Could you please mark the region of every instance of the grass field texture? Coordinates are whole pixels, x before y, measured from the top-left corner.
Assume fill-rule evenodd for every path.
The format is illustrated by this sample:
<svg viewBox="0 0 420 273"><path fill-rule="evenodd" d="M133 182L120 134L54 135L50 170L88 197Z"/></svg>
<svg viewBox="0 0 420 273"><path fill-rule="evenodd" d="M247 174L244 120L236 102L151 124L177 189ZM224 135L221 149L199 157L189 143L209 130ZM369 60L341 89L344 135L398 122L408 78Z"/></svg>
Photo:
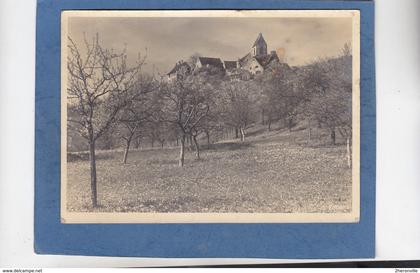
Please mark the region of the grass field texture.
<svg viewBox="0 0 420 273"><path fill-rule="evenodd" d="M307 143L307 130L290 131L284 130L277 130L266 132L259 128L253 128L244 143L237 140L228 140L214 144L208 149L202 149L200 161L196 159L194 152L187 152L184 168L178 167L179 147L131 150L126 164L121 163L122 151L106 151L98 153L97 166L99 207L93 209L90 203L90 194L89 161L83 160L68 162L67 199L67 211L78 212L96 211L105 212L230 212L261 213L265 212L276 213L306 213L321 212L325 213L346 212L351 211L351 169L347 167L345 145L328 145L324 143Z"/></svg>

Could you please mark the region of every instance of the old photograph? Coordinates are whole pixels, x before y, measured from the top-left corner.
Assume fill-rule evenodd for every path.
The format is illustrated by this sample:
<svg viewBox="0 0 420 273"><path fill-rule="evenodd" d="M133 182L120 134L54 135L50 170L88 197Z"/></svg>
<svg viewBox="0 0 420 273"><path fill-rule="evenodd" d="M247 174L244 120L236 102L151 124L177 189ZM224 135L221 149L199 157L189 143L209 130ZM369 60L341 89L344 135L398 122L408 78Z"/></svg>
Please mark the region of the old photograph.
<svg viewBox="0 0 420 273"><path fill-rule="evenodd" d="M66 11L61 14L61 222L66 223L154 223L331 222L358 222L360 212L360 16L357 10L306 10L200 11Z"/></svg>

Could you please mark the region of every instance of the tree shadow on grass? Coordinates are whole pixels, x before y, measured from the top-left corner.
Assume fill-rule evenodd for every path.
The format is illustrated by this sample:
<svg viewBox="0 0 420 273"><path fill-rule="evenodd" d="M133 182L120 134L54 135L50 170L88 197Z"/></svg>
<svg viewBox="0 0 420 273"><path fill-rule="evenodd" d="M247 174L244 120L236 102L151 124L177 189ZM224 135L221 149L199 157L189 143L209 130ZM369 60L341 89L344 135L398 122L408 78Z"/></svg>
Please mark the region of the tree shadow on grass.
<svg viewBox="0 0 420 273"><path fill-rule="evenodd" d="M67 153L67 162L87 161L89 161L89 152L88 152L82 151L84 152L71 152ZM95 157L97 161L99 160L103 160L114 159L115 157L119 153L111 152L97 152Z"/></svg>

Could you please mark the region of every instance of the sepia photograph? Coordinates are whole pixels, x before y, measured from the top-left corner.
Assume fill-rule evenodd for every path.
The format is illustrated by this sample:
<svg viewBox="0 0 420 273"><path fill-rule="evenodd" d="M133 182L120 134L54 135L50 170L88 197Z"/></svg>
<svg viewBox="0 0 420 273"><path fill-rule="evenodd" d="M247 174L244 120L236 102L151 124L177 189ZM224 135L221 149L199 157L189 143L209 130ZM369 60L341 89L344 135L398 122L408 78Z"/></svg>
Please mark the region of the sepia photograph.
<svg viewBox="0 0 420 273"><path fill-rule="evenodd" d="M63 11L61 18L61 223L223 223L358 222L360 210L360 15L358 10L257 10L253 11L213 10L181 11Z"/></svg>

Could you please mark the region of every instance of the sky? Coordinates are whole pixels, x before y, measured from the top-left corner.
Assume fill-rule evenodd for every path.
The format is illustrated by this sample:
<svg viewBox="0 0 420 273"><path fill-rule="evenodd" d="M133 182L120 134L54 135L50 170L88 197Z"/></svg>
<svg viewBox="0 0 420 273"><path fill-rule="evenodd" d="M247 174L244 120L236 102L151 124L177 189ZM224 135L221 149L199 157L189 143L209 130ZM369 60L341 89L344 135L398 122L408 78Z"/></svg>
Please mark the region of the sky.
<svg viewBox="0 0 420 273"><path fill-rule="evenodd" d="M120 50L126 47L129 59L136 59L139 53L147 56L145 70L149 72L155 71L160 74L166 74L179 60L188 60L189 56L196 53L206 57L216 57L225 60L236 60L250 52L252 46L259 33L262 33L268 45L268 51L282 49L285 53L285 61L291 66L307 64L319 57L337 56L345 43L351 42L352 34L352 18L243 18L221 17L215 18L197 17L193 18L179 17L70 17L68 21L68 34L81 48L84 44L83 37L92 38L98 33L100 42L104 47Z"/></svg>

